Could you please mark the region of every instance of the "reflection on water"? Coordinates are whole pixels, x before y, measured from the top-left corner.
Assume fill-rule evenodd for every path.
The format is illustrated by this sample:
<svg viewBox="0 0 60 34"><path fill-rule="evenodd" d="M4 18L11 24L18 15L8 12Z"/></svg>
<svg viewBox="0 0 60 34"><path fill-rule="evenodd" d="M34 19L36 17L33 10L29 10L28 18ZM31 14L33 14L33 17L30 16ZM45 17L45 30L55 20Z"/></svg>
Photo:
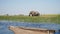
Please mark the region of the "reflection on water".
<svg viewBox="0 0 60 34"><path fill-rule="evenodd" d="M19 26L30 27L41 28L45 28L49 30L51 29L58 30L56 31L60 30L60 24L46 24L34 23L23 22L19 22L7 21L0 21L0 34L15 34L7 28L10 26Z"/></svg>

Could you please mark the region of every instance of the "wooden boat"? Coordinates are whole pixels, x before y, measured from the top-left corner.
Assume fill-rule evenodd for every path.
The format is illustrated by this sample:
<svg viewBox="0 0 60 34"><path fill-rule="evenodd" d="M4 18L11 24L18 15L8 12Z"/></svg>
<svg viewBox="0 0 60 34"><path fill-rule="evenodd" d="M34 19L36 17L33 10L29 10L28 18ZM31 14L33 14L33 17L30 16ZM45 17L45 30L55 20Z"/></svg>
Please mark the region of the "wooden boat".
<svg viewBox="0 0 60 34"><path fill-rule="evenodd" d="M13 34L54 34L55 30L50 30L42 28L38 28L30 27L24 27L18 26L20 27L16 26L18 27L14 26L9 26L9 29L15 33Z"/></svg>

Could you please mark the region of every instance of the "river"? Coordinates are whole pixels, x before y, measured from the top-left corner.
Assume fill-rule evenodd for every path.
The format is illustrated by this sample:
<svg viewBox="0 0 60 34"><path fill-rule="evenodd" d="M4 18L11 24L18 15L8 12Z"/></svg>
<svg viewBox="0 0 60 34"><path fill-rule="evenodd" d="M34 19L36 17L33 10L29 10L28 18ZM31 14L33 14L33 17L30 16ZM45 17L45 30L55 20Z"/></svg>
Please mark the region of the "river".
<svg viewBox="0 0 60 34"><path fill-rule="evenodd" d="M40 28L44 28L50 30L56 30L56 33L54 34L59 34L60 30L60 24L49 24L37 23L32 23L28 22L30 23L26 22L22 22L10 21L1 20L0 23L0 34L14 34L13 31L9 30L8 27L11 26L23 26L21 27L25 26L23 27L29 27Z"/></svg>

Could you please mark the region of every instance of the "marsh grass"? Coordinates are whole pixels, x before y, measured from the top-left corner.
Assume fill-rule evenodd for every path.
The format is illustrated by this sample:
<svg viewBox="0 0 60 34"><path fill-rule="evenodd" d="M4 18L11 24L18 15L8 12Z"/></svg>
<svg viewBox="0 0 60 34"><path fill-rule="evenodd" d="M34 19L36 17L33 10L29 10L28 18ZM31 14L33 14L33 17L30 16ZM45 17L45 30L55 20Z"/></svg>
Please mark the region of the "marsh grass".
<svg viewBox="0 0 60 34"><path fill-rule="evenodd" d="M42 15L40 16L32 16L34 17L30 16L0 16L0 20L10 20L15 21L28 22L38 22L36 23L41 22L39 23L43 22L48 23L48 22L53 23L60 23L60 15Z"/></svg>

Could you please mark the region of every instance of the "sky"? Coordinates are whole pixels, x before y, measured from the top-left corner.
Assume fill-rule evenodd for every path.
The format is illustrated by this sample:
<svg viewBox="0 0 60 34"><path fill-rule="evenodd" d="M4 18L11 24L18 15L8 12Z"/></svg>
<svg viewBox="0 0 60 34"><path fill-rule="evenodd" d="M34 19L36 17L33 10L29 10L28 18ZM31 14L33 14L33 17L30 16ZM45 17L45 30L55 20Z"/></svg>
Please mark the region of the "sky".
<svg viewBox="0 0 60 34"><path fill-rule="evenodd" d="M33 11L37 11L41 14L60 14L60 0L0 0L0 15L5 15L6 14L13 15L17 15L21 14L28 15L30 11L35 10Z"/></svg>

